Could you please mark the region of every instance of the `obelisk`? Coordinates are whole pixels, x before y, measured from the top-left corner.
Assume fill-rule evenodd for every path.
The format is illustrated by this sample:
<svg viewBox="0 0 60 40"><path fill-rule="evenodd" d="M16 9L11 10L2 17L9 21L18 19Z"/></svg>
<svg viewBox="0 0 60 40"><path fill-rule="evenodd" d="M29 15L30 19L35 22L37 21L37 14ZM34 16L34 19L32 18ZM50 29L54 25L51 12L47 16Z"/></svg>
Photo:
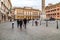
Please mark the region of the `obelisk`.
<svg viewBox="0 0 60 40"><path fill-rule="evenodd" d="M45 12L45 0L42 0L42 14L46 13Z"/></svg>
<svg viewBox="0 0 60 40"><path fill-rule="evenodd" d="M42 10L41 17L42 19L46 19L45 8L45 0L42 0Z"/></svg>

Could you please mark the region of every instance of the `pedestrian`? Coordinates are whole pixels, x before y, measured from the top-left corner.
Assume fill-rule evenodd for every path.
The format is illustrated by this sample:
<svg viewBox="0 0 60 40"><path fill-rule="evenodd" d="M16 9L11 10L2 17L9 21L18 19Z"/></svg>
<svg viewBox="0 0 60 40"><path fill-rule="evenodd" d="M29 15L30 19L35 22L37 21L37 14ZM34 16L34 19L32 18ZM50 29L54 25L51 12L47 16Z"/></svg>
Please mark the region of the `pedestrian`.
<svg viewBox="0 0 60 40"><path fill-rule="evenodd" d="M20 29L22 29L22 25L23 23L21 18L19 21Z"/></svg>
<svg viewBox="0 0 60 40"><path fill-rule="evenodd" d="M27 21L27 19L25 17L23 20L25 29L26 29Z"/></svg>
<svg viewBox="0 0 60 40"><path fill-rule="evenodd" d="M17 29L19 26L19 19L17 19Z"/></svg>
<svg viewBox="0 0 60 40"><path fill-rule="evenodd" d="M38 23L36 19L35 21L35 25L38 26Z"/></svg>
<svg viewBox="0 0 60 40"><path fill-rule="evenodd" d="M14 21L12 21L12 30L14 27Z"/></svg>
<svg viewBox="0 0 60 40"><path fill-rule="evenodd" d="M32 19L32 26L34 26L34 19Z"/></svg>

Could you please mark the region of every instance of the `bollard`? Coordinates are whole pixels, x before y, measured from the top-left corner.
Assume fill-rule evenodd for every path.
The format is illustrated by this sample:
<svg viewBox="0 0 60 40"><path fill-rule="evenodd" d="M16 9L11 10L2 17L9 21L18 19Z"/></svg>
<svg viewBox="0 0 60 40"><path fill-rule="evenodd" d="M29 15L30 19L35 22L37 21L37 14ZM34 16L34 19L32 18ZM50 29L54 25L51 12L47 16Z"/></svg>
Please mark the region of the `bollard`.
<svg viewBox="0 0 60 40"><path fill-rule="evenodd" d="M46 21L46 27L48 27L48 21Z"/></svg>
<svg viewBox="0 0 60 40"><path fill-rule="evenodd" d="M59 28L58 25L58 20L56 21L57 23L57 30Z"/></svg>

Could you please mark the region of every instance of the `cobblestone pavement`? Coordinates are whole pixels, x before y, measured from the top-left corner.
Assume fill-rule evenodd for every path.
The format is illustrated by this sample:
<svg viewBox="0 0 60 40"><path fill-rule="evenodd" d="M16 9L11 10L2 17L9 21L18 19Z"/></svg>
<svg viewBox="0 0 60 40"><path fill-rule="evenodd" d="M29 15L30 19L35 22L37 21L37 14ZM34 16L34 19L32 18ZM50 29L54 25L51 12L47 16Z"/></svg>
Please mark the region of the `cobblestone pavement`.
<svg viewBox="0 0 60 40"><path fill-rule="evenodd" d="M11 23L12 22L8 22L0 24L0 40L60 40L60 28L58 29L56 29L56 22L55 21L49 22L51 21L48 22L49 26L47 27L46 28L45 21L42 21L42 25L34 26L36 25L32 26L31 22L32 24L31 20L27 25L27 29L24 29L24 26L22 30L19 29L21 28L17 28L16 25L17 25L15 20L14 30L13 28L12 30ZM60 20L59 22L59 27L60 25Z"/></svg>

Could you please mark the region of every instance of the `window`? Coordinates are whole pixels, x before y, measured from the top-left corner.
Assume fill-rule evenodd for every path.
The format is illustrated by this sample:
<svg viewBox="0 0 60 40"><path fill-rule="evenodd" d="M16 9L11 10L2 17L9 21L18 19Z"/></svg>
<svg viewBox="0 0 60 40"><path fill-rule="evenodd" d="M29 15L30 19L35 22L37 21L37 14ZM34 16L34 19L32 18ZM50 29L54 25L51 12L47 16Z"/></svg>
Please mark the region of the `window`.
<svg viewBox="0 0 60 40"><path fill-rule="evenodd" d="M59 15L59 13L56 14Z"/></svg>
<svg viewBox="0 0 60 40"><path fill-rule="evenodd" d="M56 9L53 10L56 11Z"/></svg>
<svg viewBox="0 0 60 40"><path fill-rule="evenodd" d="M56 15L56 14L57 13L53 14Z"/></svg>
<svg viewBox="0 0 60 40"><path fill-rule="evenodd" d="M56 9L59 10L59 9L60 8Z"/></svg>
<svg viewBox="0 0 60 40"><path fill-rule="evenodd" d="M56 9L52 10L51 11L51 12L56 11Z"/></svg>
<svg viewBox="0 0 60 40"><path fill-rule="evenodd" d="M47 13L51 11L46 11L46 13Z"/></svg>
<svg viewBox="0 0 60 40"><path fill-rule="evenodd" d="M57 17L59 17L58 15Z"/></svg>

